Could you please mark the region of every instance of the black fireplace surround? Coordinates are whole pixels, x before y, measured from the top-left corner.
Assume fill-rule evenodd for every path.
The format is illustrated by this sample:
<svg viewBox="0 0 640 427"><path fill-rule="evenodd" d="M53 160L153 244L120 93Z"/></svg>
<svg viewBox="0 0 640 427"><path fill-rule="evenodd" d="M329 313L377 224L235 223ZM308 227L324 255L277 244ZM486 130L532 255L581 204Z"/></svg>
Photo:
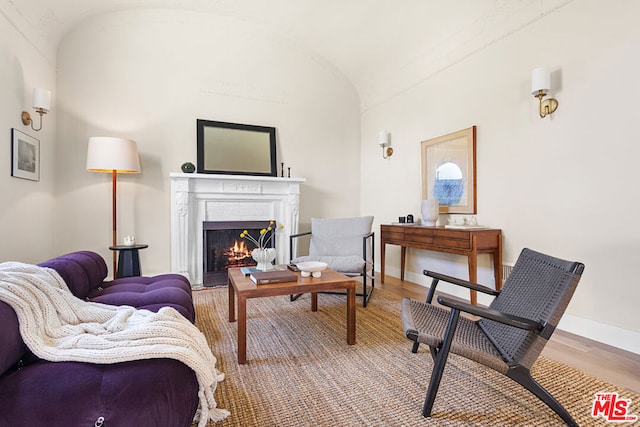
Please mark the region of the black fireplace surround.
<svg viewBox="0 0 640 427"><path fill-rule="evenodd" d="M240 234L246 229L252 237L257 239L261 229L269 228L270 220L262 221L203 221L203 283L205 287L227 286L227 270L231 268L251 266L257 265L251 255L252 250L256 248L255 244L248 239L241 238ZM268 247L275 247L275 239L271 239Z"/></svg>

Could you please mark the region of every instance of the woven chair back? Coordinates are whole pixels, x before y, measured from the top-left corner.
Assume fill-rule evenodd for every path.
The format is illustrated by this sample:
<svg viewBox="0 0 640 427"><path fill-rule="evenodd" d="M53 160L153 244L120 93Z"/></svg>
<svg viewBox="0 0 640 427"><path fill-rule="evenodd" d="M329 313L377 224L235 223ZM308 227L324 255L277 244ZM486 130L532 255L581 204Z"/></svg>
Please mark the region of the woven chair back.
<svg viewBox="0 0 640 427"><path fill-rule="evenodd" d="M505 283L499 296L491 303L490 308L507 313L542 322L547 324L542 337L540 331L527 331L485 319L477 321L480 327L498 349L504 359L509 365L520 364L530 369L546 344L548 339L560 320L575 290L584 268L583 264L559 259L525 248L521 253L515 265Z"/></svg>

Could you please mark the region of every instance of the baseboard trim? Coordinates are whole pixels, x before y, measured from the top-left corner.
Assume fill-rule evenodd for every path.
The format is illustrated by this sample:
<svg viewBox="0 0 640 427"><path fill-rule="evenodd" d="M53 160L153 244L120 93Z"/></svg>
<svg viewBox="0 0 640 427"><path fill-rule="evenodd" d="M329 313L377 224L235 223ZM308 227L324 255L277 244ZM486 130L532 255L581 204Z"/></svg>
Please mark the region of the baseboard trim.
<svg viewBox="0 0 640 427"><path fill-rule="evenodd" d="M640 355L640 333L626 329L606 324L566 313L558 324L558 329L565 331L602 343L627 351Z"/></svg>

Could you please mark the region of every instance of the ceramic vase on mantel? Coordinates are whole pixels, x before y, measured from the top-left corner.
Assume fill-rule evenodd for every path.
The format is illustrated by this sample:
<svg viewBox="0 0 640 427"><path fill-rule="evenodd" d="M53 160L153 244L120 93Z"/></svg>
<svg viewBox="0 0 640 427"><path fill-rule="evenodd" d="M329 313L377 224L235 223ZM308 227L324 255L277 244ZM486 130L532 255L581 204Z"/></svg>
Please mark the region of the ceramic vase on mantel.
<svg viewBox="0 0 640 427"><path fill-rule="evenodd" d="M268 271L274 269L272 262L276 257L276 248L257 248L252 251L252 257L257 263L256 268L261 271Z"/></svg>
<svg viewBox="0 0 640 427"><path fill-rule="evenodd" d="M434 199L428 199L422 201L421 209L422 221L422 225L429 226L435 226L439 218L439 204L438 200Z"/></svg>

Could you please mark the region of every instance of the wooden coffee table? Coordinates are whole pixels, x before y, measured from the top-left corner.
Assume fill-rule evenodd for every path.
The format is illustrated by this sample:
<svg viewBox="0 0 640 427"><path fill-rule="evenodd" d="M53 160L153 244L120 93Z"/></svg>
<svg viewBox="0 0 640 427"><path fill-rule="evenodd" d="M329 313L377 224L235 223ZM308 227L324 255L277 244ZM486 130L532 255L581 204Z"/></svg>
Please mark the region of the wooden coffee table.
<svg viewBox="0 0 640 427"><path fill-rule="evenodd" d="M284 296L302 293L311 293L311 311L315 312L318 308L318 299L317 292L340 290L344 289L348 292L346 296L347 312L346 320L347 326L347 343L352 346L356 341L356 329L355 280L344 275L328 269L323 271L321 278L302 278L298 272L298 280L294 282L260 285L254 284L249 277L244 275L239 268L232 268L228 273L229 311L229 322L236 322L235 304L236 296L238 304L238 363L243 364L247 363L246 350L246 299L276 296Z"/></svg>

